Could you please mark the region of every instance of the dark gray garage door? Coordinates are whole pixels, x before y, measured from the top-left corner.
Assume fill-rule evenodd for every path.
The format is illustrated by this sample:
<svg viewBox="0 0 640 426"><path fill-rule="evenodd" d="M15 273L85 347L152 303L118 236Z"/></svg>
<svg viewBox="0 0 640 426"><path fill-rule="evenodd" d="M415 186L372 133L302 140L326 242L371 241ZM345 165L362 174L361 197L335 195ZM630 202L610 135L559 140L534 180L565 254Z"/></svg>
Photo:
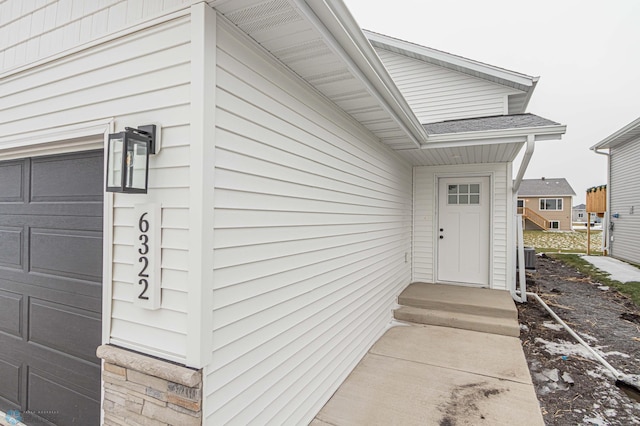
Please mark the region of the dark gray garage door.
<svg viewBox="0 0 640 426"><path fill-rule="evenodd" d="M0 162L0 407L1 411L19 410L26 424L44 423L88 425L98 424L100 407L100 362L94 353L101 340L101 317L103 154L99 151Z"/></svg>

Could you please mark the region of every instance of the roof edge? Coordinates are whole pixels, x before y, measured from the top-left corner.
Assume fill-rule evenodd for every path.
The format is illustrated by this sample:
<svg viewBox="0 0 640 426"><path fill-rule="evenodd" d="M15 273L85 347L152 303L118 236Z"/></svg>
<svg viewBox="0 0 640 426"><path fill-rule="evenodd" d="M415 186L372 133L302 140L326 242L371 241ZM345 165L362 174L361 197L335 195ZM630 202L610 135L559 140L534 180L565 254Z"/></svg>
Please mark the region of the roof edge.
<svg viewBox="0 0 640 426"><path fill-rule="evenodd" d="M590 150L607 149L623 143L627 141L621 140L621 138L631 131L636 130L640 130L640 117L630 123L607 137L594 145L590 147Z"/></svg>
<svg viewBox="0 0 640 426"><path fill-rule="evenodd" d="M522 87L523 91L531 92L535 88L535 84L539 78L498 67L439 50L424 46L367 30L363 30L363 34L371 41L384 45L430 57L434 59L450 63L450 64L488 75L501 80L508 81Z"/></svg>
<svg viewBox="0 0 640 426"><path fill-rule="evenodd" d="M308 16L311 20L315 17L327 31L338 46L346 57L350 58L356 68L356 77L367 80L363 82L369 85L380 94L382 105L406 133L417 147L421 146L426 141L428 137L420 122L394 82L373 48L348 9L342 0L323 0L319 1L301 0L295 0L301 10L313 15L313 17Z"/></svg>
<svg viewBox="0 0 640 426"><path fill-rule="evenodd" d="M516 128L498 129L451 133L433 134L429 135L429 142L445 142L457 140L461 141L474 139L506 138L531 135L538 136L550 136L557 135L560 140L561 135L566 133L566 125L551 125L549 126L527 127Z"/></svg>

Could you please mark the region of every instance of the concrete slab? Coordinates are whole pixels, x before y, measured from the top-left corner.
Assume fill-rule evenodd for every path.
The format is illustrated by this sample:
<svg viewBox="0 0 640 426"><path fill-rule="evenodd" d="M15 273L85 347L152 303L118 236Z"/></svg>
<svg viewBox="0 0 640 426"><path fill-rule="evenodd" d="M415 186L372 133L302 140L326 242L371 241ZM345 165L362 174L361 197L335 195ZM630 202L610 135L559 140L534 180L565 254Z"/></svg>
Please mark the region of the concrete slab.
<svg viewBox="0 0 640 426"><path fill-rule="evenodd" d="M368 353L317 416L318 420L335 425L493 425L512 425L517 424L544 425L533 387L529 385L466 372Z"/></svg>
<svg viewBox="0 0 640 426"><path fill-rule="evenodd" d="M640 269L629 264L614 258L606 256L582 256L582 258L601 270L609 273L611 279L622 282L628 282L633 281L640 282Z"/></svg>
<svg viewBox="0 0 640 426"><path fill-rule="evenodd" d="M308 425L311 426L335 426L328 423L327 423L318 419L319 418L314 418L314 420Z"/></svg>
<svg viewBox="0 0 640 426"><path fill-rule="evenodd" d="M526 384L532 384L531 378L524 355L519 338L444 327L425 325L395 327L387 331L376 343L369 352L373 354L402 359L419 363L442 367Z"/></svg>
<svg viewBox="0 0 640 426"><path fill-rule="evenodd" d="M517 319L517 310L514 302L509 292L505 291L443 284L421 283L412 283L399 295L398 304L428 309L434 309L446 311L467 313Z"/></svg>

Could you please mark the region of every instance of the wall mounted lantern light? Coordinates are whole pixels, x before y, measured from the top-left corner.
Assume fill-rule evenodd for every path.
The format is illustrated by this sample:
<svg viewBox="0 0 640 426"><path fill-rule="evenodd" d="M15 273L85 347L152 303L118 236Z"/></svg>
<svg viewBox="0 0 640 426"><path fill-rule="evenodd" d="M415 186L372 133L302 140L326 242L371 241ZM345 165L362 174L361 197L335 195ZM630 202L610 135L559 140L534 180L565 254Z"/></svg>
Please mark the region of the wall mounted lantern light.
<svg viewBox="0 0 640 426"><path fill-rule="evenodd" d="M106 192L141 193L147 193L148 183L148 177L149 155L159 152L159 141L156 137L156 125L148 125L137 128L126 127L124 132L109 134L108 142L106 188Z"/></svg>

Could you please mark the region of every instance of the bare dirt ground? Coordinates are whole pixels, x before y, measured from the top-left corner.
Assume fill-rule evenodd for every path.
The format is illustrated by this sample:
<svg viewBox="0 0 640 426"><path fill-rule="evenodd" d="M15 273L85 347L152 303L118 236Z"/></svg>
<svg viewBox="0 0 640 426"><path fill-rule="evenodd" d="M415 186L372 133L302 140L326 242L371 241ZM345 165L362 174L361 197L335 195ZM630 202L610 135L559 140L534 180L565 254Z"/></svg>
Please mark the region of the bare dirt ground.
<svg viewBox="0 0 640 426"><path fill-rule="evenodd" d="M556 323L543 307L533 300L518 307L521 327L521 339L546 425L640 425L640 394L629 396L615 385L613 375ZM528 291L536 292L569 326L602 355L618 371L628 374L640 374L640 309L626 297L617 292L592 281L571 267L543 255L537 257L537 272L530 274L527 281Z"/></svg>

